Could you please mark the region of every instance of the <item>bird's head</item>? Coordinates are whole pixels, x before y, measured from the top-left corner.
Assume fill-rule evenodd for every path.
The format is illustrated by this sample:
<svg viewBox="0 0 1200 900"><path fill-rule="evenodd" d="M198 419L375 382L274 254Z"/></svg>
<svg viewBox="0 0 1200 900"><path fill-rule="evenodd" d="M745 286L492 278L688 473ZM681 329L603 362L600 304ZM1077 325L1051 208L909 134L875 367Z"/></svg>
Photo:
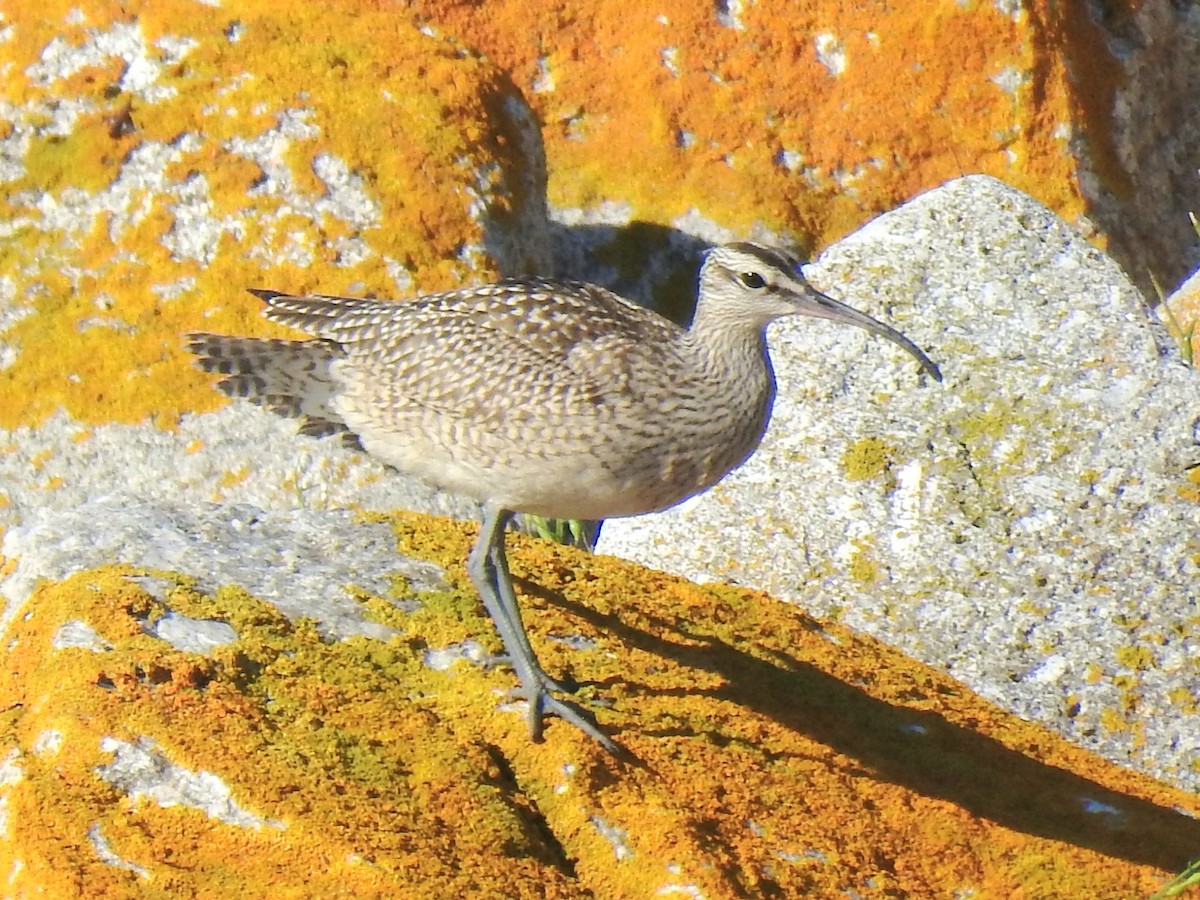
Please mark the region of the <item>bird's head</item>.
<svg viewBox="0 0 1200 900"><path fill-rule="evenodd" d="M707 253L701 270L697 320L720 321L740 327L760 330L776 319L790 315L804 315L854 325L880 336L902 347L919 361L923 370L939 381L943 379L938 368L918 346L895 329L826 295L812 287L801 272L801 260L784 250L752 242L738 242L715 247Z"/></svg>

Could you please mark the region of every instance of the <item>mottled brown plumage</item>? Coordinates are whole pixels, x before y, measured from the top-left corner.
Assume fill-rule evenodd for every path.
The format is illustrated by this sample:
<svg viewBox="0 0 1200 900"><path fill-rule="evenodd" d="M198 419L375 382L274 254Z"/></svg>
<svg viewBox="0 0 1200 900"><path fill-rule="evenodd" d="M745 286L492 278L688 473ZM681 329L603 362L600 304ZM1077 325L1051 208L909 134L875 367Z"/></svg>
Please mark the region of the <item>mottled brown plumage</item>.
<svg viewBox="0 0 1200 900"><path fill-rule="evenodd" d="M914 355L929 374L940 379L936 366L900 333L819 293L800 274L798 260L781 251L748 242L713 248L702 267L695 321L687 330L596 285L525 277L398 302L253 291L267 304L264 316L308 333L318 340L284 341L197 334L188 343L203 369L222 375L221 389L282 414L302 417L306 434L351 434L367 452L409 474L483 502L486 511L483 532L471 555L470 572L499 631L530 702L530 731L538 738L544 710L565 716L610 749L616 745L574 706L548 693L561 687L540 670L521 623L503 554L503 530L513 511L558 518L593 519L639 514L669 507L715 484L754 451L766 428L776 388L764 340L766 325L783 315L802 314L852 323L888 338Z"/></svg>

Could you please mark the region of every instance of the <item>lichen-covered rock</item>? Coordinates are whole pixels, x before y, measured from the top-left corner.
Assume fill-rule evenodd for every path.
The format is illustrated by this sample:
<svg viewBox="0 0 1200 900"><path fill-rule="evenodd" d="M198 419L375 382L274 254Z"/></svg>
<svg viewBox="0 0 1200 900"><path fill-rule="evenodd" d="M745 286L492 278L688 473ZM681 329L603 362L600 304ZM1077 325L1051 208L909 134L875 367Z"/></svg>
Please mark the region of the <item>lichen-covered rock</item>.
<svg viewBox="0 0 1200 900"><path fill-rule="evenodd" d="M945 375L945 384L919 383L914 364L886 344L810 321L782 321L770 335L780 387L773 422L757 455L710 492L662 514L606 522L599 549L692 578L751 585L881 638L944 670L1010 710L1047 723L1083 746L1192 790L1200 788L1200 590L1200 514L1194 468L1200 460L1200 380L1118 268L1041 204L992 178L959 179L902 206L834 246L807 272L819 287L896 325L930 353Z"/></svg>
<svg viewBox="0 0 1200 900"><path fill-rule="evenodd" d="M1025 13L966 6L877 34L853 10L837 32L761 4L671 5L658 12L489 3L440 6L436 27L414 25L409 9L369 2L238 7L179 1L73 4L50 0L0 11L0 562L4 680L0 680L0 863L11 896L779 896L832 895L1128 896L1147 893L1200 847L1195 798L1114 766L990 706L953 681L861 635L740 589L704 586L520 539L512 558L534 641L549 669L574 674L601 721L637 758L618 762L560 722L535 746L505 696L512 674L483 664L498 645L461 570L470 530L427 519L399 519L400 556L386 526L335 509L401 507L395 472L294 434L292 424L237 405L203 416L220 398L178 349L184 330L269 333L243 286L404 295L521 269L561 269L562 230L641 218L601 260L629 282L654 271L659 248L735 232L785 230L822 242L959 165L928 150L953 145L1075 216L1083 210L1062 146L1077 148L1060 54L1035 93L1012 54L1045 31ZM877 421L813 455L857 486L862 504L906 491L897 474L923 449L912 433L885 434ZM1115 666L1154 673L1191 635L1146 630L1084 676L1126 705L1097 720L1119 730L1137 722L1140 683ZM842 530L829 570L838 586L881 585L897 570L871 538L868 526ZM959 92L943 68L923 77L905 62L926 33L979 63ZM510 84L529 76L554 156L558 227L545 222L545 164L531 114ZM1099 97L1116 78L1103 46L1083 44L1072 61ZM1001 414L958 418L970 453L995 456ZM892 97L941 111L906 132L886 110ZM940 352L970 341L970 315L947 318ZM850 120L864 145L846 152L845 95L830 83L858 92ZM1073 666L1051 654L1031 681L1055 681ZM929 520L905 506L909 558ZM1041 607L983 633L996 647ZM970 398L1004 408L1008 400L980 377ZM820 346L827 367L861 342ZM959 141L962 121L1002 136ZM743 537L723 531L712 545L739 554ZM1112 148L1101 129L1091 151L1108 167ZM1184 680L1169 701L1193 716ZM1101 168L1103 188L1121 183L1119 168ZM786 386L799 404L820 394ZM884 87L856 79L878 68Z"/></svg>
<svg viewBox="0 0 1200 900"><path fill-rule="evenodd" d="M456 35L508 70L545 122L552 204L561 208L583 208L610 221L673 223L713 239L723 226L743 234L753 226L798 235L814 248L828 245L880 213L957 175L991 174L1029 193L1103 242L1147 292L1152 272L1168 287L1181 279L1198 259L1186 212L1200 210L1200 181L1194 170L1200 144L1200 65L1191 49L1200 32L1196 8L1163 0L1103 6L1046 2L874 4L666 0L650 5L631 0L579 4L566 0L489 0L487 4L417 0L411 6L446 33Z"/></svg>
<svg viewBox="0 0 1200 900"><path fill-rule="evenodd" d="M584 685L583 702L607 699L596 715L635 757L615 760L574 728L550 721L545 744L530 744L521 714L502 701L512 674L472 664L481 654L448 652L472 640L497 648L461 567L471 529L404 517L396 521L402 552L440 562L454 586L385 597L359 592L361 612L380 632L332 640L310 619L291 619L233 584L201 593L187 577L124 566L90 570L37 588L2 638L9 677L0 686L0 863L12 896L290 896L635 897L678 894L693 896L1143 896L1200 847L1196 798L1098 760L1033 724L999 712L948 679L873 641L744 590L697 585L538 541L514 539L513 561L534 639L551 671L568 671Z"/></svg>
<svg viewBox="0 0 1200 900"><path fill-rule="evenodd" d="M496 69L451 41L422 31L401 9L364 3L230 7L190 2L51 2L5 7L0 41L0 427L39 423L58 407L88 423L152 418L170 425L182 411L216 404L205 378L185 364L178 335L199 328L263 333L257 303L240 291L253 286L398 295L546 265L544 171L538 135L520 99Z"/></svg>

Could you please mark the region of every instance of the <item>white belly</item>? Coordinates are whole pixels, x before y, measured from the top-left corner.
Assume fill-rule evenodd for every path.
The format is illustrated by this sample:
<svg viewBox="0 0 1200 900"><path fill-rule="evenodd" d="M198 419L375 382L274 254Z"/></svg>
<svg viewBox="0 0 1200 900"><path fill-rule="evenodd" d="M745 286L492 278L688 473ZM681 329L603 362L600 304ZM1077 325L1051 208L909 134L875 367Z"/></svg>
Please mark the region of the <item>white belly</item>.
<svg viewBox="0 0 1200 900"><path fill-rule="evenodd" d="M461 444L449 449L427 439L376 434L361 437L365 450L396 468L449 491L498 504L510 510L563 519L598 519L635 515L664 509L712 486L747 456L751 448L739 450L722 443L711 447L661 445L619 454L600 455L585 451L567 454L553 452L553 448L529 447L493 453L468 453Z"/></svg>

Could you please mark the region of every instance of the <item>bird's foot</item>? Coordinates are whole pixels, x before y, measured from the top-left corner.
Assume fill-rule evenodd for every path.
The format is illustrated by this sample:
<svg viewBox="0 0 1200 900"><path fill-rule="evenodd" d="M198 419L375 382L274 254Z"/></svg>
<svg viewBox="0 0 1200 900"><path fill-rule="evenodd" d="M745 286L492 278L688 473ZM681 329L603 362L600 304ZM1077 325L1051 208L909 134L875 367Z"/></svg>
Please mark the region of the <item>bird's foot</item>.
<svg viewBox="0 0 1200 900"><path fill-rule="evenodd" d="M538 742L543 741L544 717L548 715L556 716L580 730L614 755L623 755L624 749L598 727L591 714L577 703L555 697L552 692L563 691L556 681L539 670L530 680L533 685L522 679L522 684L509 692L510 699L523 699L528 703L527 720L531 740Z"/></svg>
<svg viewBox="0 0 1200 900"><path fill-rule="evenodd" d="M534 680L544 686L544 690L572 694L577 692L580 688L580 684L573 679L556 679L537 666L533 673ZM481 661L481 665L486 672L500 666L507 666L515 668L512 657L507 654L494 654ZM510 693L513 698L524 699L526 695L524 688L514 688Z"/></svg>

